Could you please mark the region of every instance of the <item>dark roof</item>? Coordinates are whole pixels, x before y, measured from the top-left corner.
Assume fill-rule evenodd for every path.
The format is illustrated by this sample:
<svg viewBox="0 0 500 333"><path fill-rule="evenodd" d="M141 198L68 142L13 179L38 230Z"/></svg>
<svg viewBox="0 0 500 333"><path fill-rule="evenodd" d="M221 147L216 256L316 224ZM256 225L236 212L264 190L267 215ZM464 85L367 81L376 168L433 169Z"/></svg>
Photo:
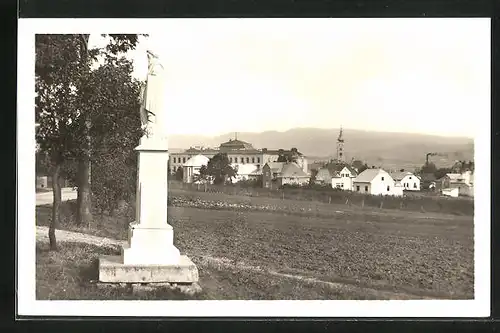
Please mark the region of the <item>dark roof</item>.
<svg viewBox="0 0 500 333"><path fill-rule="evenodd" d="M202 151L200 149L196 149L196 148L191 147L188 149L184 151L187 153L198 153Z"/></svg>
<svg viewBox="0 0 500 333"><path fill-rule="evenodd" d="M291 150L281 149L283 150L277 149L268 149L264 148L263 147L262 152L265 153L273 155L277 155L281 152L285 154L291 154L292 152ZM296 152L298 156L303 156L303 154L301 152L297 151Z"/></svg>
<svg viewBox="0 0 500 333"><path fill-rule="evenodd" d="M335 163L328 163L326 166L326 167L330 172L333 176L334 175L342 170L342 169L346 166L341 164Z"/></svg>
<svg viewBox="0 0 500 333"><path fill-rule="evenodd" d="M349 165L344 166L350 171L353 176L357 176L358 173L357 172L355 168Z"/></svg>
<svg viewBox="0 0 500 333"><path fill-rule="evenodd" d="M255 150L255 149L251 144L244 141L235 139L236 140L231 139L230 140L221 144L219 148L221 149L230 150L236 149L251 150Z"/></svg>
<svg viewBox="0 0 500 333"><path fill-rule="evenodd" d="M398 181L402 180L405 176L409 175L413 175L413 173L408 171L405 171L401 172L394 172L390 173L391 177L395 180Z"/></svg>

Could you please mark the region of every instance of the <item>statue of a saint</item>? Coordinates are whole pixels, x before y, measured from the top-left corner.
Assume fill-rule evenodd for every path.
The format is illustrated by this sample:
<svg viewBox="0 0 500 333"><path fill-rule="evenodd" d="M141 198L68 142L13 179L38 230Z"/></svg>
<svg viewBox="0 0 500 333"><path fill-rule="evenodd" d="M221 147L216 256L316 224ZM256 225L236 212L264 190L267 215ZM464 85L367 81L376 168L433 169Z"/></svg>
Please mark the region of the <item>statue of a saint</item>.
<svg viewBox="0 0 500 333"><path fill-rule="evenodd" d="M140 111L142 127L145 131L148 138L160 135L161 136L164 131L163 125L164 112L163 108L164 94L164 69L159 60L159 57L150 51L147 51L148 63L148 72L146 82L141 88L141 104Z"/></svg>

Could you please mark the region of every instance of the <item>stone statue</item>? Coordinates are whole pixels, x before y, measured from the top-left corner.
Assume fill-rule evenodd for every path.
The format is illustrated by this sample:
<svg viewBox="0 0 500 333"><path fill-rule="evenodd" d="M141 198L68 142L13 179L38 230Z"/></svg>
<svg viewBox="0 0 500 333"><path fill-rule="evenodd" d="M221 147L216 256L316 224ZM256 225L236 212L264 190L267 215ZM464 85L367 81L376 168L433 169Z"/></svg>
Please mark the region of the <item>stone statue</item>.
<svg viewBox="0 0 500 333"><path fill-rule="evenodd" d="M150 51L147 51L148 63L148 71L145 84L141 88L141 104L140 111L142 126L143 129L147 138L162 136L164 129L164 92L164 69L160 61L158 56Z"/></svg>

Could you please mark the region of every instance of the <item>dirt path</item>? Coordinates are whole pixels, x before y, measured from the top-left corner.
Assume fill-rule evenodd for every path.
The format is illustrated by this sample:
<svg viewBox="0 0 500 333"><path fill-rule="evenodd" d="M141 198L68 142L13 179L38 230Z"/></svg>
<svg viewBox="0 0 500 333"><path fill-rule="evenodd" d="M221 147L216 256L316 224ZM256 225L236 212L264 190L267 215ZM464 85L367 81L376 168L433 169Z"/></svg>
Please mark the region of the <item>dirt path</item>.
<svg viewBox="0 0 500 333"><path fill-rule="evenodd" d="M250 266L240 262L235 262L226 258L217 258L209 256L197 256L199 264L206 265L214 265L242 270L248 270L295 280L304 281L313 284L320 284L341 292L351 292L355 290L369 296L380 298L396 300L421 299L437 299L408 293L386 291L373 288L360 287L352 284L338 283L324 281L309 277L289 274L266 270L260 267ZM56 236L59 242L79 242L100 246L119 247L127 241L124 241L101 237L80 233L62 230L56 230ZM36 226L36 236L37 242L41 242L45 243L49 241L48 236L48 227L40 226Z"/></svg>
<svg viewBox="0 0 500 333"><path fill-rule="evenodd" d="M37 206L42 205L51 205L53 202L53 193L52 191L48 191L46 192L42 192L36 193L36 204ZM62 188L61 191L62 201L73 200L77 198L77 193L75 189L71 188Z"/></svg>

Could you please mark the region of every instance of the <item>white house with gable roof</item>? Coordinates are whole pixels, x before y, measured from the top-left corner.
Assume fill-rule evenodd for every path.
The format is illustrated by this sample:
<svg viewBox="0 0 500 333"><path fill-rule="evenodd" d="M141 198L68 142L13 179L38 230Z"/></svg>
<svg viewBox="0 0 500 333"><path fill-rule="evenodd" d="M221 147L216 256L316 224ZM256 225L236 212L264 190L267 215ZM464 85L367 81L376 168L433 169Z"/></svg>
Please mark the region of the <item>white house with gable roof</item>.
<svg viewBox="0 0 500 333"><path fill-rule="evenodd" d="M357 173L355 169L350 166L345 166L342 170L338 172L333 176L331 181L332 183L332 188L337 188L339 189L352 191L353 189L353 182L357 175Z"/></svg>
<svg viewBox="0 0 500 333"><path fill-rule="evenodd" d="M414 173L407 171L402 171L404 172L399 172L391 173L391 176L397 184L399 184L404 190L411 191L420 191L421 187L420 186L420 178L415 175Z"/></svg>
<svg viewBox="0 0 500 333"><path fill-rule="evenodd" d="M403 196L403 188L398 184L394 180L391 175L382 169L367 169L359 174L353 181L353 191L355 192L368 194L375 195L384 195Z"/></svg>

